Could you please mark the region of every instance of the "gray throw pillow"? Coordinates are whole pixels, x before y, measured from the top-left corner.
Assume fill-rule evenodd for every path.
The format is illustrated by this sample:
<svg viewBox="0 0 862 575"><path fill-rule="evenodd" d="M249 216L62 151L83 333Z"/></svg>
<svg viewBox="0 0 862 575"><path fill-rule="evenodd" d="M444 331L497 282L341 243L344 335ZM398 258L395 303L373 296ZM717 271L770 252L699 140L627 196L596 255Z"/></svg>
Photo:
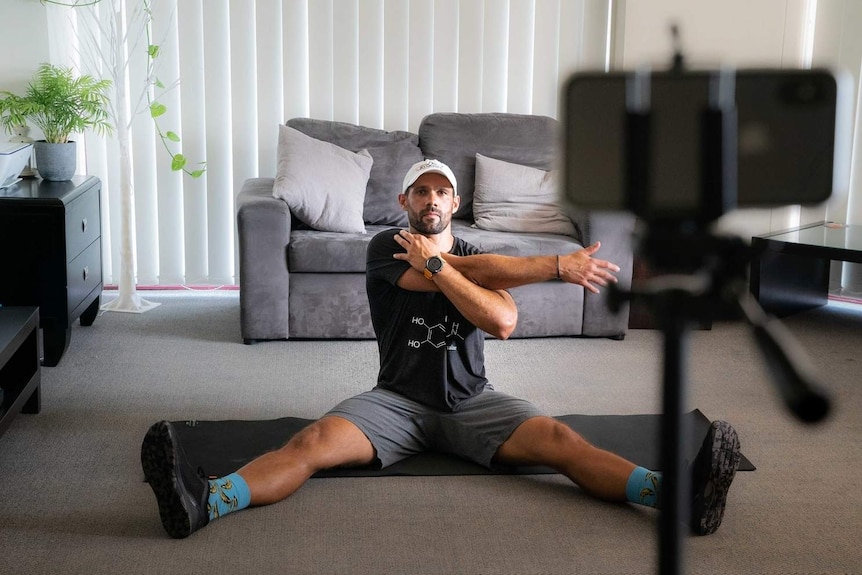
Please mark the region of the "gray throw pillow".
<svg viewBox="0 0 862 575"><path fill-rule="evenodd" d="M304 118L292 118L286 124L313 138L331 143L354 152L365 149L370 153L374 161L367 186L364 205L364 220L366 224L391 225L405 228L408 224L406 213L401 208L397 199L404 176L412 165L424 159L418 144L418 138L416 134L404 131L388 131L341 122Z"/></svg>
<svg viewBox="0 0 862 575"><path fill-rule="evenodd" d="M319 141L285 125L280 125L277 153L277 171L272 196L284 200L297 218L314 229L323 231L365 233L363 217L363 206L366 188L373 161L366 149L355 153L326 142Z"/></svg>
<svg viewBox="0 0 862 575"><path fill-rule="evenodd" d="M574 225L566 214L559 200L557 170L547 171L502 161L476 154L476 168L473 207L476 228L495 231L548 233L577 236Z"/></svg>
<svg viewBox="0 0 862 575"><path fill-rule="evenodd" d="M461 204L454 217L474 221L473 200L475 165L475 155L479 154L512 163L547 170L555 168L559 143L558 122L546 116L502 113L472 113L431 113L423 119L418 130L420 148L426 158L439 160L448 165L456 177Z"/></svg>

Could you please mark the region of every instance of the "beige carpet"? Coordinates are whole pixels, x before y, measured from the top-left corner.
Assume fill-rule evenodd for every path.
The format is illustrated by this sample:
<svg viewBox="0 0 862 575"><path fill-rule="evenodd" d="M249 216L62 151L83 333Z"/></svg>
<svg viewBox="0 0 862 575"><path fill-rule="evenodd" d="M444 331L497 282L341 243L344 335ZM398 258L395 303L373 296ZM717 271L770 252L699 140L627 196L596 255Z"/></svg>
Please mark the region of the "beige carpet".
<svg viewBox="0 0 862 575"><path fill-rule="evenodd" d="M152 494L142 480L138 447L148 424L159 419L317 417L338 400L373 386L377 365L374 342L273 342L244 347L240 342L237 292L206 294L147 293L148 298L164 304L143 315L105 313L89 328L75 326L69 351L57 367L43 369L43 413L18 417L0 442L0 573L141 573L227 573L496 574L655 573L656 514L652 510L592 501L559 476L386 477L313 480L287 502L230 516L183 541L172 541L162 532ZM739 475L731 491L725 523L713 537L686 539L686 565L690 573L862 573L862 464L862 315L831 307L791 317L786 322L812 356L836 402L833 419L810 429L793 421L778 402L745 329L734 323L691 334L689 404L711 417L729 419L740 431L744 451L759 469ZM487 342L488 375L499 389L527 397L551 413L658 413L661 341L658 332L633 329L623 342L561 338Z"/></svg>

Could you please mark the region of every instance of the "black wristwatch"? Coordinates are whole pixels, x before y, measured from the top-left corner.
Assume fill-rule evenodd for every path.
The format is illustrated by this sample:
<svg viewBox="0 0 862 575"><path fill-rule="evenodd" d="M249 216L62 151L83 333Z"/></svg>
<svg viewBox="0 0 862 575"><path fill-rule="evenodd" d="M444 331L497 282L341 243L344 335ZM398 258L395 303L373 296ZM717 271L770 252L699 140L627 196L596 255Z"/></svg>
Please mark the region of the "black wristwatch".
<svg viewBox="0 0 862 575"><path fill-rule="evenodd" d="M425 264L425 268L423 272L427 280L432 280L433 276L440 272L442 269L444 264L444 260L438 256L434 255L427 259Z"/></svg>

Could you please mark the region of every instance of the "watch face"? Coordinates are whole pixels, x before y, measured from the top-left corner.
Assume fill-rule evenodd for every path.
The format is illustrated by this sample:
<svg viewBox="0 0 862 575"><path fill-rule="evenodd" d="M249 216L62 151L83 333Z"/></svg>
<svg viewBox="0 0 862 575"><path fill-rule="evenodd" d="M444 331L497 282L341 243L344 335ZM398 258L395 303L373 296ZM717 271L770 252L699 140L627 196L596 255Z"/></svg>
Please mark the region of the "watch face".
<svg viewBox="0 0 862 575"><path fill-rule="evenodd" d="M426 268L432 273L437 273L443 268L443 263L442 259L437 256L433 256L426 261Z"/></svg>

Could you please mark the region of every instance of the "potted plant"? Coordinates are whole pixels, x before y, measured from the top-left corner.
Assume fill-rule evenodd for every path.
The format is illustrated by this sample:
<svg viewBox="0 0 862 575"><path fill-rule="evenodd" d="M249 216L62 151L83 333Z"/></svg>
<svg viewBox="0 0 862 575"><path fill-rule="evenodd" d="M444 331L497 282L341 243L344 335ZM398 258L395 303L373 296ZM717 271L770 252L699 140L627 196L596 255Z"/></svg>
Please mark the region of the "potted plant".
<svg viewBox="0 0 862 575"><path fill-rule="evenodd" d="M40 66L30 83L23 97L4 91L0 92L0 122L10 135L16 127L24 125L29 121L43 132L45 140L35 142L36 167L43 179L55 181L70 180L76 171L76 143L69 140L70 135L92 129L102 135L112 133L112 127L108 120L109 89L112 83L108 80L97 80L88 75L75 76L71 68L57 67L46 63Z"/></svg>

